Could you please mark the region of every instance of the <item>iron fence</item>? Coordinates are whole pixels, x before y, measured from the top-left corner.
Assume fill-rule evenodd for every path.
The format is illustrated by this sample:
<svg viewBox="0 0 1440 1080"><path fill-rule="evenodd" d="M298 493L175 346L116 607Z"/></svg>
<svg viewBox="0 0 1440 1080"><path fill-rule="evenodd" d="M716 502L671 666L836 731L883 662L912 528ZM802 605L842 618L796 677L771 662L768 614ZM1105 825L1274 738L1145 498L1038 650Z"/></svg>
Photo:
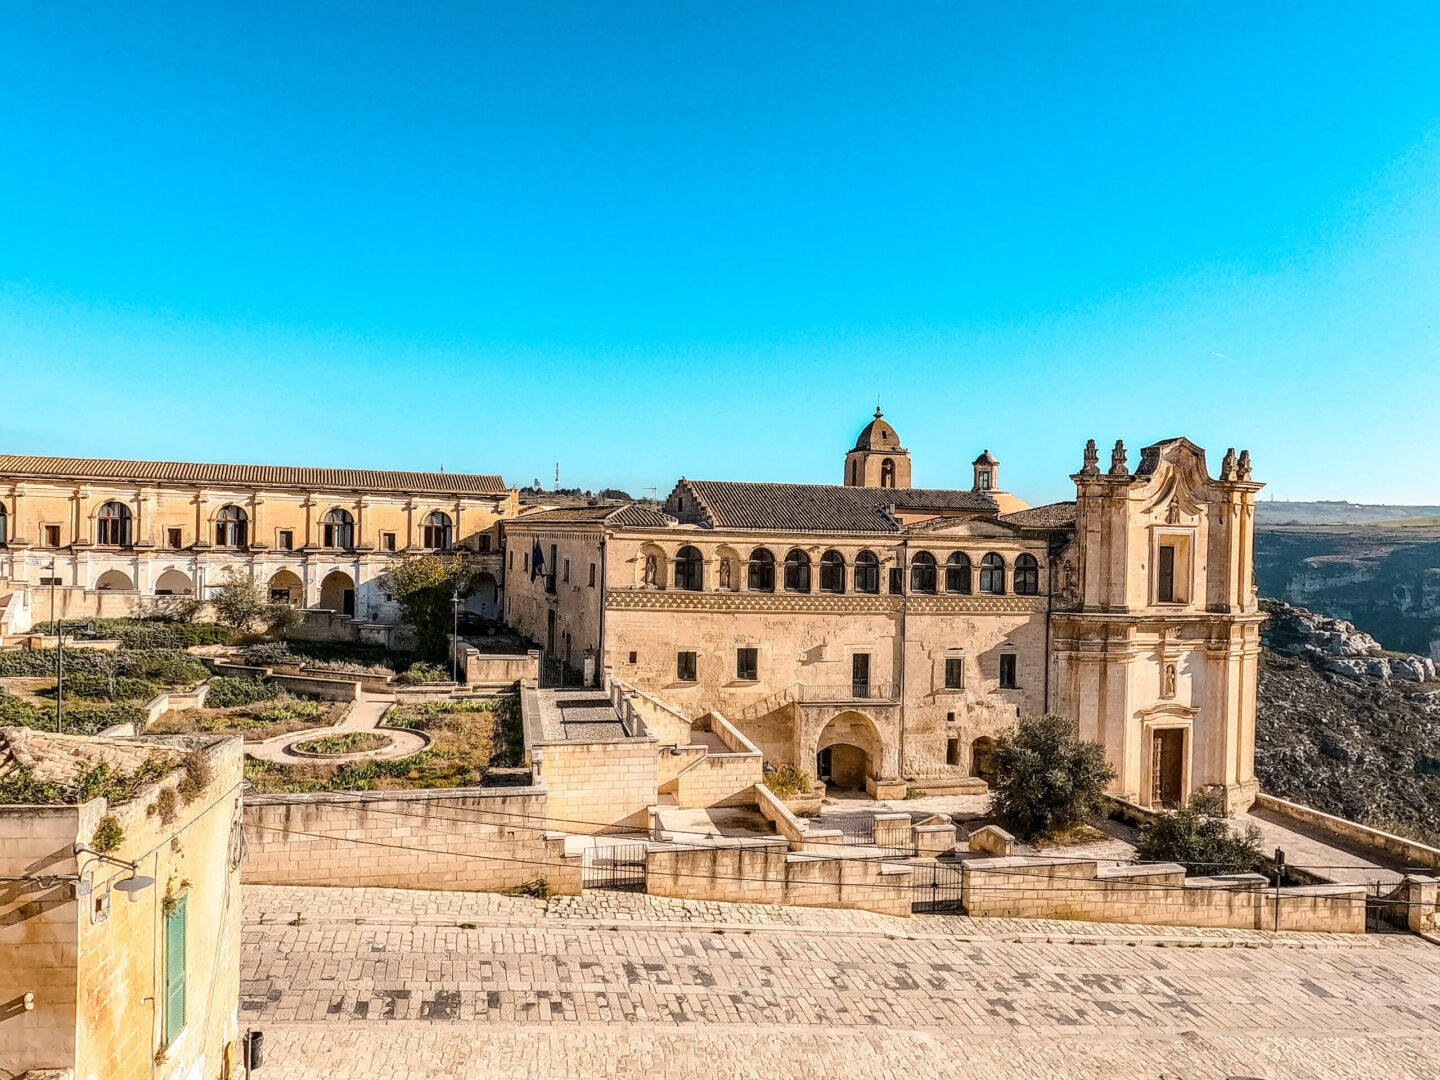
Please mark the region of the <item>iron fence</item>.
<svg viewBox="0 0 1440 1080"><path fill-rule="evenodd" d="M938 864L916 863L912 868L912 893L911 910L915 913L963 913L963 867Z"/></svg>
<svg viewBox="0 0 1440 1080"><path fill-rule="evenodd" d="M584 849L582 860L582 888L644 892L646 887L646 843L632 842Z"/></svg>

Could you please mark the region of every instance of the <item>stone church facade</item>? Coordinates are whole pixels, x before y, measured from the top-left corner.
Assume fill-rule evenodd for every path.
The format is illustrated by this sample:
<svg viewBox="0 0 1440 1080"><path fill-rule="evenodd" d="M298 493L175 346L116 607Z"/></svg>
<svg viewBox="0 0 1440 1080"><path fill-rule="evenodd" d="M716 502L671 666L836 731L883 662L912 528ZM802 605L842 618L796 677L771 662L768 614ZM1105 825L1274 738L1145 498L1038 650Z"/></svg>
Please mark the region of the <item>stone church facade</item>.
<svg viewBox="0 0 1440 1080"><path fill-rule="evenodd" d="M1200 788L1219 787L1233 809L1254 800L1254 716L1260 615L1252 584L1254 496L1248 454L1227 454L1218 479L1209 477L1203 450L1180 438L1145 447L1133 473L1120 443L1103 473L1092 441L1074 478L1077 500L1032 508L1000 487L998 462L987 450L976 459L970 490L912 488L910 456L878 410L845 458L842 485L763 484L680 479L660 510L635 505L544 511L505 521L506 619L540 644L556 666L597 677L603 667L693 713L717 708L760 747L770 763L793 762L832 784L894 795L911 783L934 790L988 773L992 740L1022 713L1056 712L1074 719L1082 736L1101 740L1118 775L1113 790L1145 805L1173 805Z"/></svg>
<svg viewBox="0 0 1440 1080"><path fill-rule="evenodd" d="M160 608L169 596L203 596L232 569L265 583L273 599L371 622L396 623L399 608L381 591L376 580L397 553L467 548L480 555L481 573L471 608L498 617L501 585L498 521L518 512L518 495L494 475L107 460L0 455L0 596L26 594L36 623L49 618L52 580L59 617L129 616Z"/></svg>

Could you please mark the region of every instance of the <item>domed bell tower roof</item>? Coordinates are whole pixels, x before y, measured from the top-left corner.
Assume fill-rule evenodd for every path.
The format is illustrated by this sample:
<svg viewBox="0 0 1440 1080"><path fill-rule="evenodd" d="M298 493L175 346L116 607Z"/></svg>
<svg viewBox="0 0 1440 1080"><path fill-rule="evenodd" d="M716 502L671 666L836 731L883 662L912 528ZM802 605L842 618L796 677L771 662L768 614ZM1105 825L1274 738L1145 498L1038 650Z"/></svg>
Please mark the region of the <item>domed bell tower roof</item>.
<svg viewBox="0 0 1440 1080"><path fill-rule="evenodd" d="M903 451L899 439L893 427L883 419L883 415L878 405L874 414L874 419L863 428L857 439L853 451Z"/></svg>

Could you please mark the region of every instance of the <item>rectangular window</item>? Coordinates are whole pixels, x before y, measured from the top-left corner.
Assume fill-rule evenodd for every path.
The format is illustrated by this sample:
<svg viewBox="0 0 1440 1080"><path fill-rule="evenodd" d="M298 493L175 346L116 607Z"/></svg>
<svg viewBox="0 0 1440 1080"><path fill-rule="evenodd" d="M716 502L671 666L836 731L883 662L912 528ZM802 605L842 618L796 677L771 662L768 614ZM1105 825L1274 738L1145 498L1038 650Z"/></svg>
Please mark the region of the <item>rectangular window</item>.
<svg viewBox="0 0 1440 1080"><path fill-rule="evenodd" d="M947 747L946 764L953 766L957 766L961 764L960 755L960 740L957 738L951 738L947 740Z"/></svg>
<svg viewBox="0 0 1440 1080"><path fill-rule="evenodd" d="M999 663L999 684L1001 689L1016 689L1018 685L1017 680L1017 655L1012 653L1000 654Z"/></svg>
<svg viewBox="0 0 1440 1080"><path fill-rule="evenodd" d="M597 570L596 564L592 563L589 566L589 587L596 587Z"/></svg>
<svg viewBox="0 0 1440 1080"><path fill-rule="evenodd" d="M945 688L950 689L964 689L963 657L946 657L945 662ZM1004 659L1002 656L1002 668Z"/></svg>
<svg viewBox="0 0 1440 1080"><path fill-rule="evenodd" d="M513 570L514 560L514 550L507 551L507 568Z"/></svg>
<svg viewBox="0 0 1440 1080"><path fill-rule="evenodd" d="M164 1039L166 1045L172 1045L186 1026L186 910L187 896L181 895L175 899L172 907L164 916L164 948L165 970L164 1007Z"/></svg>
<svg viewBox="0 0 1440 1080"><path fill-rule="evenodd" d="M758 648L739 648L737 652L736 679L742 681L756 681L758 677Z"/></svg>
<svg viewBox="0 0 1440 1080"><path fill-rule="evenodd" d="M1176 550L1173 545L1160 545L1159 550L1157 590L1157 601L1163 603L1170 603L1175 602L1175 561Z"/></svg>
<svg viewBox="0 0 1440 1080"><path fill-rule="evenodd" d="M903 567L892 567L889 572L889 592L892 594L902 594L904 590L904 571Z"/></svg>
<svg viewBox="0 0 1440 1080"><path fill-rule="evenodd" d="M529 568L529 553L522 553L522 572L528 572Z"/></svg>
<svg viewBox="0 0 1440 1080"><path fill-rule="evenodd" d="M61 531L59 525L44 525L45 546L53 548L59 547L61 542Z"/></svg>
<svg viewBox="0 0 1440 1080"><path fill-rule="evenodd" d="M678 682L695 682L697 677L697 653L690 651L679 651L677 655L677 672L676 677Z"/></svg>
<svg viewBox="0 0 1440 1080"><path fill-rule="evenodd" d="M478 551L481 553L487 553L491 551L491 536L487 533L478 535Z"/></svg>
<svg viewBox="0 0 1440 1080"><path fill-rule="evenodd" d="M567 583L570 581L570 561L568 558L563 561L563 576L562 580Z"/></svg>
<svg viewBox="0 0 1440 1080"><path fill-rule="evenodd" d="M637 663L637 651L630 651L628 655L628 663L633 665L633 664Z"/></svg>
<svg viewBox="0 0 1440 1080"><path fill-rule="evenodd" d="M383 532L381 535L381 544L382 550L389 552L395 552L397 544L397 534L393 532Z"/></svg>
<svg viewBox="0 0 1440 1080"><path fill-rule="evenodd" d="M173 550L180 550L183 546L183 540L182 529L172 527L167 529L167 546Z"/></svg>

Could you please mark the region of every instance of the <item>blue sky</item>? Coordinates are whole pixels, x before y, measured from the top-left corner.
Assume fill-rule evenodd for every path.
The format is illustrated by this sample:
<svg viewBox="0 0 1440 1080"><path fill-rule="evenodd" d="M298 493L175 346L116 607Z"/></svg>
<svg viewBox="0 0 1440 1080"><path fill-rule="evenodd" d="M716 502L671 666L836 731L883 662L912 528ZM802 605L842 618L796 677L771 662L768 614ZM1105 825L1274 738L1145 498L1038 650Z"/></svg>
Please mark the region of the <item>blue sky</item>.
<svg viewBox="0 0 1440 1080"><path fill-rule="evenodd" d="M665 489L679 477L833 482L877 395L914 457L917 486L969 486L969 461L984 447L1001 458L1004 485L1035 502L1067 497L1085 438L1142 444L1183 433L1211 450L1248 446L1274 497L1437 502L1440 483L1440 4L651 3L165 4L11 3L0 39L0 451L500 472L514 484L560 472L565 485Z"/></svg>

